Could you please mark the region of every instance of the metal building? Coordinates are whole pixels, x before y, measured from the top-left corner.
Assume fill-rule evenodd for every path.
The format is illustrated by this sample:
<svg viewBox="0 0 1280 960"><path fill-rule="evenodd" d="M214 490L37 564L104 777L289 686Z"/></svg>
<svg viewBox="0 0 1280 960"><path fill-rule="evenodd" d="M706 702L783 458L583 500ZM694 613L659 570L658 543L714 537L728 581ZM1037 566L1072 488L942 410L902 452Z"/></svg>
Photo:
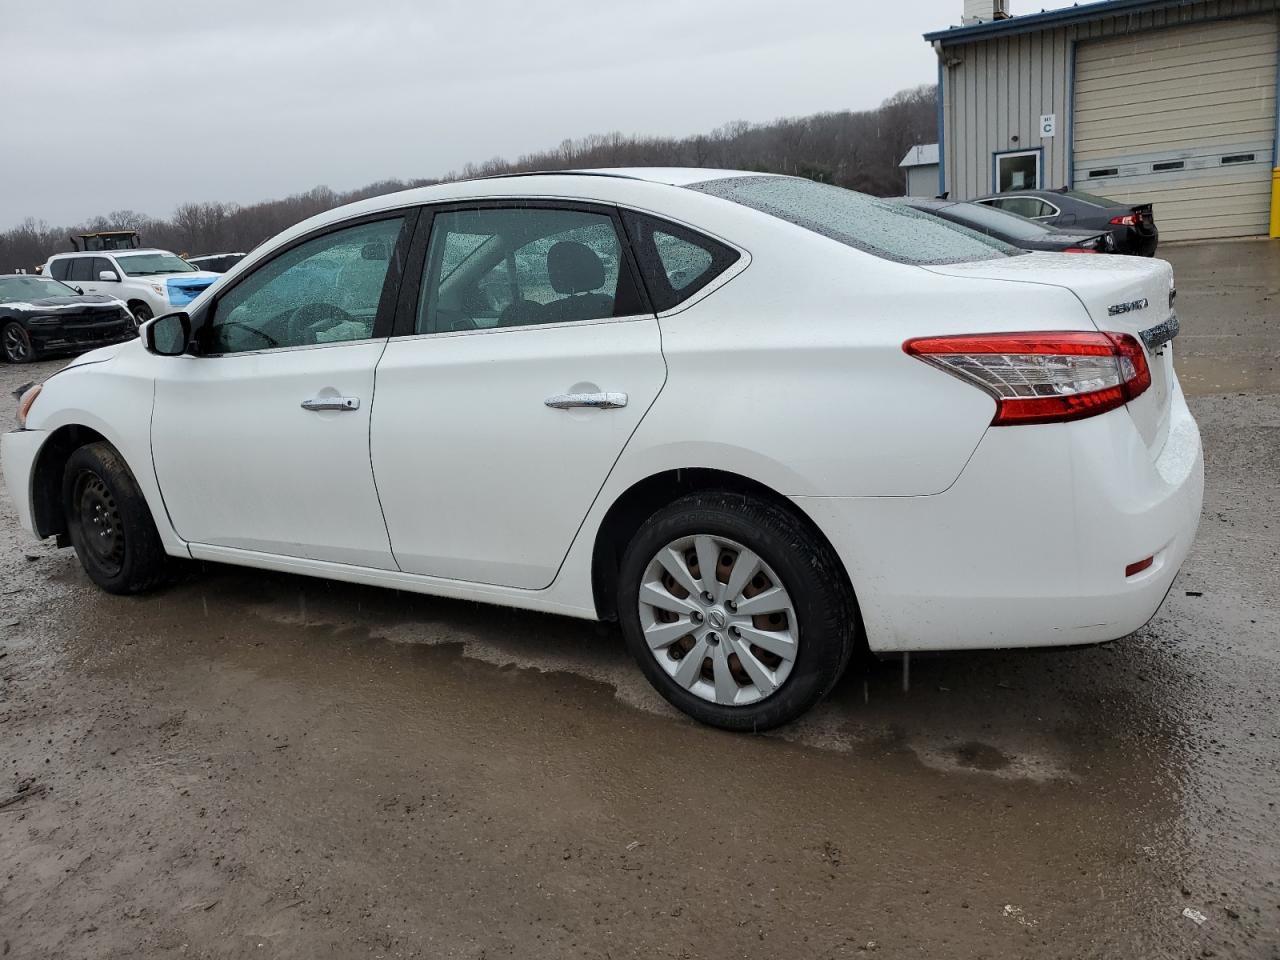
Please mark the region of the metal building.
<svg viewBox="0 0 1280 960"><path fill-rule="evenodd" d="M961 200L1018 187L1056 188L1066 185L1126 202L1153 202L1162 240L1280 235L1280 142L1278 136L1280 0L1107 0L1010 18L1003 0L965 0L963 25L924 35L939 55L939 190Z"/></svg>
<svg viewBox="0 0 1280 960"><path fill-rule="evenodd" d="M898 166L905 172L905 196L932 197L938 194L938 181L939 159L938 144L919 144L911 147Z"/></svg>

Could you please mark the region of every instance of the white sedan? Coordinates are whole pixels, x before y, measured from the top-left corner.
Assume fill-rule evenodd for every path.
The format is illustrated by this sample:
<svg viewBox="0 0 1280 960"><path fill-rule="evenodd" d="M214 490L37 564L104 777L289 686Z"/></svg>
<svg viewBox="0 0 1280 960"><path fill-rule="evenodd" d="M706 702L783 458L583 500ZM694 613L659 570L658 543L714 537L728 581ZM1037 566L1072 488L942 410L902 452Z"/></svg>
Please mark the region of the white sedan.
<svg viewBox="0 0 1280 960"><path fill-rule="evenodd" d="M857 648L877 653L1098 643L1130 634L1156 612L1194 538L1204 486L1200 438L1172 368L1172 271L1164 261L1024 253L905 207L803 179L701 169L644 169L515 176L435 186L362 201L301 223L259 248L187 308L144 325L142 339L87 354L22 396L19 429L3 436L3 471L24 525L75 548L89 577L109 592L134 593L162 583L167 554L617 621L640 667L667 700L703 722L752 731L791 721L831 690Z"/></svg>

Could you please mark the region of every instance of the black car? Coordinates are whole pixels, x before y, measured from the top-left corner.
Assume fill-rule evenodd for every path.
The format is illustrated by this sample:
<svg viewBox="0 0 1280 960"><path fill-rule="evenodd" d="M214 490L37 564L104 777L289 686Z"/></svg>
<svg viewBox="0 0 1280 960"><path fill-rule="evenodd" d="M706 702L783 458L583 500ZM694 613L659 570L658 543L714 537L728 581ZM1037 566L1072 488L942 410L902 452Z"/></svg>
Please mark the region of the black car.
<svg viewBox="0 0 1280 960"><path fill-rule="evenodd" d="M109 296L80 294L74 289L49 277L23 274L0 275L0 352L9 363L28 363L42 354L98 347L137 337L137 325L125 304Z"/></svg>
<svg viewBox="0 0 1280 960"><path fill-rule="evenodd" d="M225 273L246 256L246 253L218 253L184 258L189 263L201 270L217 273Z"/></svg>
<svg viewBox="0 0 1280 960"><path fill-rule="evenodd" d="M1093 231L1109 231L1113 239L1115 252L1143 256L1154 256L1158 242L1158 233L1151 204L1130 204L1063 187L1058 190L1016 190L987 196L974 201L1057 227Z"/></svg>
<svg viewBox="0 0 1280 960"><path fill-rule="evenodd" d="M1101 233L1063 230L1032 221L1020 216L977 203L909 197L897 201L903 204L971 229L1025 250L1073 253L1111 253L1111 235L1106 232Z"/></svg>

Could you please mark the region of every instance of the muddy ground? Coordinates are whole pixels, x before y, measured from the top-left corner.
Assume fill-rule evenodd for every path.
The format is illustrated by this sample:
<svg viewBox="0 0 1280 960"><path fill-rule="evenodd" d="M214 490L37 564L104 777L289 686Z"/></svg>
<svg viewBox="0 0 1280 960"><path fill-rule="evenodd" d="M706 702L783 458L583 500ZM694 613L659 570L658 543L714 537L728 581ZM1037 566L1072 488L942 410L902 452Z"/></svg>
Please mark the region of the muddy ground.
<svg viewBox="0 0 1280 960"><path fill-rule="evenodd" d="M1280 957L1280 519L1280 243L1167 248L1180 282L1178 363L1205 437L1209 485L1198 543L1160 614L1133 637L1092 649L915 657L907 692L896 660L850 676L807 721L767 737L720 734L677 716L646 688L613 630L575 621L226 567L190 565L177 585L149 598L117 599L91 588L71 553L28 538L0 497L0 804L0 948L5 958L202 957L947 957ZM53 362L32 369L0 368L5 391Z"/></svg>

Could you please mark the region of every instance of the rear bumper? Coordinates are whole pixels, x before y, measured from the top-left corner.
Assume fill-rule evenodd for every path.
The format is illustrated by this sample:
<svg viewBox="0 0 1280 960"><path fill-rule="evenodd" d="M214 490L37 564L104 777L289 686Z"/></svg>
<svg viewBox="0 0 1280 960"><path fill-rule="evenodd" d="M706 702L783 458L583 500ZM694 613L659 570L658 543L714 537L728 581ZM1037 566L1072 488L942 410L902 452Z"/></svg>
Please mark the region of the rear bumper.
<svg viewBox="0 0 1280 960"><path fill-rule="evenodd" d="M796 502L827 533L846 566L857 594L871 649L877 652L1074 645L1102 642L1125 636L1145 624L1160 606L1193 542L1203 497L1203 463L1199 431L1175 382L1168 440L1154 461L1125 408L1075 423L990 429L952 488L936 496L889 498L797 498ZM1126 566L1154 555L1152 567L1126 578Z"/></svg>
<svg viewBox="0 0 1280 960"><path fill-rule="evenodd" d="M1121 227L1112 232L1116 253L1147 257L1154 256L1157 249L1159 236L1158 229L1153 228L1150 234L1144 234L1134 227Z"/></svg>
<svg viewBox="0 0 1280 960"><path fill-rule="evenodd" d="M23 527L35 535L32 503L32 470L39 451L49 435L46 431L24 430L10 432L0 435L0 463L6 488Z"/></svg>

